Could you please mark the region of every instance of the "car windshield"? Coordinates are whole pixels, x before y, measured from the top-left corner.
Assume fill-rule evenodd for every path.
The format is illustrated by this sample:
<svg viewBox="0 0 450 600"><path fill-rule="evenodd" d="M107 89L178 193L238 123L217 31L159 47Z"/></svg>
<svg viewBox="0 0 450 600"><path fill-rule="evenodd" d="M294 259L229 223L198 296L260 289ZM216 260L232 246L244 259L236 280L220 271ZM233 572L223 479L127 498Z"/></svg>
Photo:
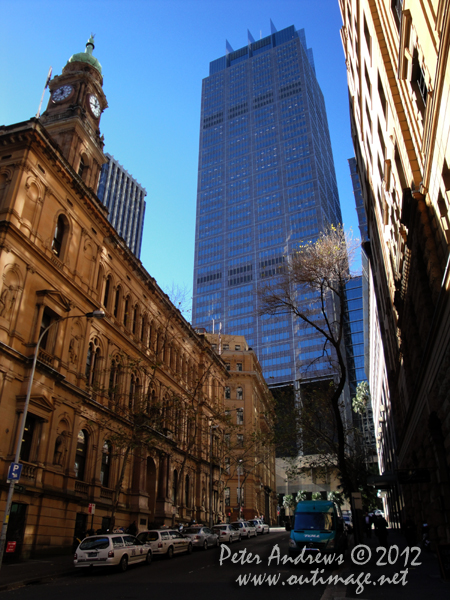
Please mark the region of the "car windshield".
<svg viewBox="0 0 450 600"><path fill-rule="evenodd" d="M225 525L221 526L214 526L213 529L216 530L226 530L227 528L227 526Z"/></svg>
<svg viewBox="0 0 450 600"><path fill-rule="evenodd" d="M333 513L311 512L300 512L295 514L294 530L322 530L329 531L333 530Z"/></svg>
<svg viewBox="0 0 450 600"><path fill-rule="evenodd" d="M80 546L80 550L95 550L108 549L110 542L109 538L105 537L91 537L84 539Z"/></svg>

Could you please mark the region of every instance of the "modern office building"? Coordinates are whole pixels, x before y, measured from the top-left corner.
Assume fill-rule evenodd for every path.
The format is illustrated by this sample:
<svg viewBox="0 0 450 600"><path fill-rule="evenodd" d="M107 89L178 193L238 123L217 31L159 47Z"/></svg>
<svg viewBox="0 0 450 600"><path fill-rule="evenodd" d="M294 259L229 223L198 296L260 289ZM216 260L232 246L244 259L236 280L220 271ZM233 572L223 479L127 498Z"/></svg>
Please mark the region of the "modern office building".
<svg viewBox="0 0 450 600"><path fill-rule="evenodd" d="M140 258L144 222L146 190L109 154L105 153L107 161L102 167L97 194L102 203L109 209L108 219L113 226L124 240L129 248L137 258Z"/></svg>
<svg viewBox="0 0 450 600"><path fill-rule="evenodd" d="M315 72L312 50L307 48L304 30L297 31L293 25L278 32L271 23L271 35L256 41L248 33L248 44L234 52L228 43L226 55L210 63L210 75L203 80L200 137L193 305L193 324L211 331L221 323L222 333L245 335L248 344L255 349L265 377L271 387L306 377L319 378L329 372L329 362L317 360L311 367L311 359L320 355L321 345L311 328L302 327L289 314L282 318L258 316L258 284L276 275L288 254L300 243L315 239L325 227L342 221L324 100Z"/></svg>

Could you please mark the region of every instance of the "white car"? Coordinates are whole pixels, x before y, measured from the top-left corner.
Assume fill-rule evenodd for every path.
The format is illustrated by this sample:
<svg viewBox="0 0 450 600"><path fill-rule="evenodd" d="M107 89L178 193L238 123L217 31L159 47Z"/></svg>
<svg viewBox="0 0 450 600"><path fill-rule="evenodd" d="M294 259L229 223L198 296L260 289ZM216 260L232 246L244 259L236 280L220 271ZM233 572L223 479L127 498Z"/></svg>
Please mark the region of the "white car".
<svg viewBox="0 0 450 600"><path fill-rule="evenodd" d="M85 538L79 545L74 555L74 566L81 568L104 566L116 566L119 570L123 572L127 570L129 564L133 564L143 562L150 564L152 560L152 549L146 546L134 536L127 534L107 534L92 536Z"/></svg>
<svg viewBox="0 0 450 600"><path fill-rule="evenodd" d="M262 520L258 519L252 519L248 521L251 523L255 526L256 532L257 534L261 534L262 535L265 533L269 534L270 530L269 525L263 522Z"/></svg>
<svg viewBox="0 0 450 600"><path fill-rule="evenodd" d="M218 539L219 543L230 543L230 544L234 541L241 541L241 535L239 529L233 527L229 524L219 524L212 527L212 531L218 535Z"/></svg>
<svg viewBox="0 0 450 600"><path fill-rule="evenodd" d="M185 537L176 530L167 529L155 530L144 531L138 534L138 540L147 547L150 547L154 555L165 555L168 559L172 558L174 554L183 553L191 553L193 547L190 539Z"/></svg>
<svg viewBox="0 0 450 600"><path fill-rule="evenodd" d="M239 521L235 522L232 522L231 525L239 530L241 535L241 538L249 538L253 536L256 537L256 530L254 526L245 521Z"/></svg>

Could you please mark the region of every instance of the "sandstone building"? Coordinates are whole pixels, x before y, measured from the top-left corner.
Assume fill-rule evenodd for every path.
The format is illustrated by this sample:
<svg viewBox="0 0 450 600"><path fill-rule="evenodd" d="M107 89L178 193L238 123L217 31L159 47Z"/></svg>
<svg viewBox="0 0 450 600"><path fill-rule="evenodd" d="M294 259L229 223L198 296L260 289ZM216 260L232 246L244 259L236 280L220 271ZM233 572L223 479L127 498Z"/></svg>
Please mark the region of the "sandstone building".
<svg viewBox="0 0 450 600"><path fill-rule="evenodd" d="M136 521L141 530L154 523L208 519L211 474L212 478L214 521L225 512L218 490L220 463L210 468L209 423L213 415L224 412L224 390L230 374L205 338L194 331L121 239L108 220L106 210L95 194L104 157L99 125L101 113L107 107L100 64L91 53L94 47L91 37L84 52L72 56L60 74L49 82L51 97L43 117L0 128L0 514L4 515L7 470L14 456L32 360L40 334L49 327L40 344L20 458L23 468L19 489L14 494L7 539L17 542L16 555L70 548L74 539L92 526L94 530ZM85 316L98 308L107 315L100 321ZM95 514L89 515L89 506L95 504Z"/></svg>
<svg viewBox="0 0 450 600"><path fill-rule="evenodd" d="M428 523L433 545L450 543L450 305L449 301L450 185L450 64L450 2L446 0L399 0L388 2L381 0L338 0L344 25L341 32L347 66L352 135L367 219L369 242L364 245L370 260L370 275L376 299L371 311L371 329L380 330L385 362L382 371L374 364L378 383L372 391L378 446L378 458L388 498L387 505L392 522L398 523L410 516L417 524Z"/></svg>

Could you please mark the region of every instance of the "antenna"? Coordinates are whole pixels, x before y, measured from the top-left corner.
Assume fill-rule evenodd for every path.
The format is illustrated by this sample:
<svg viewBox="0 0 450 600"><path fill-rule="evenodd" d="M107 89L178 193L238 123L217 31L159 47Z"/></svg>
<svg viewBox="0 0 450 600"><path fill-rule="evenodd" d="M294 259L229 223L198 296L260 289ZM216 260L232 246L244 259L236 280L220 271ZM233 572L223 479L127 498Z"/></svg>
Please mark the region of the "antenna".
<svg viewBox="0 0 450 600"><path fill-rule="evenodd" d="M41 98L40 102L36 116L36 118L39 118L40 117L40 113L44 97L45 91L47 88L51 78L52 72L52 67L50 67L47 77L43 92Z"/></svg>

